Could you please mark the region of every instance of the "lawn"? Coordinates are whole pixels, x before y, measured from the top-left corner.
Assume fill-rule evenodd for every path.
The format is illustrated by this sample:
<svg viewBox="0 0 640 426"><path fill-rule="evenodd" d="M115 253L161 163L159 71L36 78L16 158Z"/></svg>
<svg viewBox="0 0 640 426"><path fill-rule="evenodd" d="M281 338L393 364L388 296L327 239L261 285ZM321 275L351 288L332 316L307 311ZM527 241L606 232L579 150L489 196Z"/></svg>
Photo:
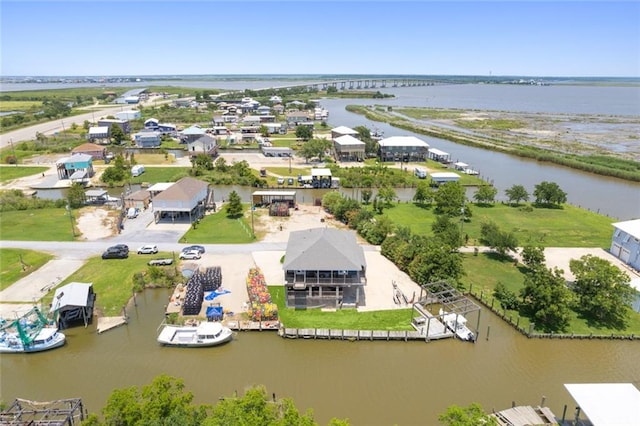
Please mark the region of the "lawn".
<svg viewBox="0 0 640 426"><path fill-rule="evenodd" d="M493 297L493 290L498 282L504 284L508 289L518 295L524 284L525 273L526 269L521 265L516 266L513 262L505 261L492 254L480 254L476 256L469 254L464 254L463 264L466 275L461 281L467 290L473 283L473 293L478 295L482 292L485 303L492 304ZM622 331L608 328L590 327L585 319L580 317L576 312L572 312L569 327L565 334L581 334L608 335L615 334L619 335L640 334L640 314L631 311L626 329ZM515 322L519 322L519 326L525 330L529 330L530 320L517 311L506 311L505 316ZM499 302L495 300L493 305L496 310L501 310Z"/></svg>
<svg viewBox="0 0 640 426"><path fill-rule="evenodd" d="M292 177L297 178L298 175L311 175L311 168L291 168L290 172L288 167L268 167L265 169L269 172L279 176L286 177ZM297 179L296 182L297 184Z"/></svg>
<svg viewBox="0 0 640 426"><path fill-rule="evenodd" d="M0 101L0 112L23 111L42 106L42 101Z"/></svg>
<svg viewBox="0 0 640 426"><path fill-rule="evenodd" d="M488 207L480 207L471 203L472 215L471 220L461 223L462 232L469 235L469 244L479 245L478 240L480 236L480 225L485 221L493 221L499 226L500 230L514 232L520 246L531 245L540 245L546 247L609 247L613 230L611 218L568 205L564 205L562 209L533 208L530 212L522 206L518 207L512 207L498 203ZM435 219L432 207L420 207L412 203L394 205L392 208L385 209L384 213L397 225L410 226L414 233L424 235L431 235L431 224Z"/></svg>
<svg viewBox="0 0 640 426"><path fill-rule="evenodd" d="M54 257L49 254L41 252L23 249L0 248L0 291L4 290L20 279L35 271Z"/></svg>
<svg viewBox="0 0 640 426"><path fill-rule="evenodd" d="M196 226L189 229L180 240L181 243L220 244L242 244L256 242L252 235L250 213L246 204L244 216L237 218L231 218L226 215L226 211L219 211L213 214L205 216Z"/></svg>
<svg viewBox="0 0 640 426"><path fill-rule="evenodd" d="M135 274L147 270L147 263L151 257L147 255L138 255L130 251L129 258L125 259L112 259L104 260L99 256L91 258L79 269L64 281L61 286L72 282L92 282L94 291L97 295L96 304L102 315L109 316L119 315L126 304L133 294L133 278ZM172 253L160 252L154 257L172 257ZM49 296L54 296L52 291Z"/></svg>
<svg viewBox="0 0 640 426"><path fill-rule="evenodd" d="M3 240L36 241L72 241L76 239L72 232L71 224L69 213L63 208L47 208L45 209L36 209L2 212L0 223L0 235ZM76 211L72 211L75 222ZM75 230L76 236L79 232Z"/></svg>
<svg viewBox="0 0 640 426"><path fill-rule="evenodd" d="M5 182L23 177L28 176L39 174L44 172L48 170L48 167L28 166L0 166L0 181Z"/></svg>
<svg viewBox="0 0 640 426"><path fill-rule="evenodd" d="M150 183L152 184L162 182L177 182L179 179L188 175L189 168L181 167L146 167L144 173L140 176L131 178L131 184ZM139 160L138 164L142 164Z"/></svg>
<svg viewBox="0 0 640 426"><path fill-rule="evenodd" d="M399 309L379 311L359 312L354 309L344 309L333 312L323 312L319 309L299 310L285 307L284 294L284 286L269 286L269 291L272 297L272 301L278 305L279 318L285 327L292 328L308 328L354 330L414 330L410 324L413 314L412 309Z"/></svg>

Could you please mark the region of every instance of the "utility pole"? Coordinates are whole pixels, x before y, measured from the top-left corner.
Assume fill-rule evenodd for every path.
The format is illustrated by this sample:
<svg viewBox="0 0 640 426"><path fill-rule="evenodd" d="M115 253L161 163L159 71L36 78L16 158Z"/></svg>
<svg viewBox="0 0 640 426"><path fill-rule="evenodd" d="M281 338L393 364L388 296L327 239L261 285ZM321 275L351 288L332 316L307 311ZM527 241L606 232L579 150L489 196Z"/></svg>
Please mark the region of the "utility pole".
<svg viewBox="0 0 640 426"><path fill-rule="evenodd" d="M73 238L75 239L76 236L74 227L73 220L72 211L69 204L67 204L66 208L69 214L70 222Z"/></svg>
<svg viewBox="0 0 640 426"><path fill-rule="evenodd" d="M10 143L13 155L15 161L15 165L17 168L18 164L18 161L16 155L14 146L12 140L12 138L10 138Z"/></svg>

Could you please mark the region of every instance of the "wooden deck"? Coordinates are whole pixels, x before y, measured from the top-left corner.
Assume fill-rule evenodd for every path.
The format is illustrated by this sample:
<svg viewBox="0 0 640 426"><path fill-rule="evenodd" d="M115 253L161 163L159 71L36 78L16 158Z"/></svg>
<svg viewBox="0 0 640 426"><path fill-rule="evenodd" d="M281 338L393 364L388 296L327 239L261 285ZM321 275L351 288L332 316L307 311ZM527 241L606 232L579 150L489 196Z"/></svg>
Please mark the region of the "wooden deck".
<svg viewBox="0 0 640 426"><path fill-rule="evenodd" d="M116 317L98 317L97 329L97 333L99 334L127 323L127 318L123 316Z"/></svg>
<svg viewBox="0 0 640 426"><path fill-rule="evenodd" d="M336 340L347 340L351 341L364 340L372 341L377 340L389 341L393 340L408 341L412 341L416 340L428 342L432 340L436 340L453 337L453 333L449 332L442 332L444 333L426 335L417 331L363 330L345 330L323 329L307 329L283 328L278 329L278 333L281 337L290 338L319 339Z"/></svg>

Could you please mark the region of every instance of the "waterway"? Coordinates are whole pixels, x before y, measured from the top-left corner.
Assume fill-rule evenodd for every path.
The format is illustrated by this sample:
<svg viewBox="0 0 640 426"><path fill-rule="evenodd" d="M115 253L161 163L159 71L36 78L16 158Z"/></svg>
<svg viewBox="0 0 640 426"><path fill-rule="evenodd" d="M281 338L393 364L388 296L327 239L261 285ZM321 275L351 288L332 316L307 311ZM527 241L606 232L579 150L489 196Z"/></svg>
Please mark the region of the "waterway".
<svg viewBox="0 0 640 426"><path fill-rule="evenodd" d="M162 348L154 340L168 294L165 290L149 290L137 299L138 306L129 308L130 324L99 335L95 333L95 325L65 330L69 340L63 348L40 354L0 356L1 396L5 402L20 397L41 401L62 398L81 397L90 411L99 412L113 389L148 384L156 376L163 373L184 379L187 390L193 392L198 403L212 403L254 384L261 384L280 397L292 397L300 409L313 408L318 421L324 425L332 417L349 418L353 425L436 425L437 415L454 403L461 405L478 402L488 410L509 408L513 400L519 404L539 404L543 395L558 417L567 403L571 415L575 404L563 387L564 383L597 382L632 382L640 386L640 353L637 341L563 340L546 340L528 339L516 333L499 319L484 310L481 315L481 335L476 344L452 340L425 342L361 342L282 339L273 332L242 332L227 346L205 349Z"/></svg>
<svg viewBox="0 0 640 426"><path fill-rule="evenodd" d="M199 403L212 403L221 397L260 383L280 397L292 397L301 411L312 407L320 424L324 424L332 417L349 418L353 425L432 425L450 404L466 405L477 401L487 410L509 408L513 400L518 404L538 404L543 396L556 415L562 415L564 404L568 405L567 419L572 416L575 403L563 387L563 383L604 382L630 382L640 387L640 348L637 341L577 340L548 340L526 339L483 308L480 323L480 338L475 345L452 340L432 342L354 342L281 339L271 332L240 333L230 344L219 348L192 350L159 347L154 340L168 295L164 290L151 290L138 297L138 307L130 309L130 324L100 335L95 334L95 326L67 330L68 342L64 348L40 354L0 356L0 399L6 402L18 397L39 400L81 397L90 411L99 412L113 389L147 384L157 375L163 373L182 378ZM640 216L640 185L610 179L468 147L433 140L433 146L450 152L454 158L470 163L489 176L500 189L518 183L528 186L543 180L556 181L568 194L571 202L623 219ZM561 94L547 99L544 105L526 108L527 99L518 88L502 109L485 99L487 109L546 110L550 105L567 112L612 113L624 114L624 109L607 95L616 91L601 92L597 101L586 95L569 106L559 107L549 99L561 99ZM345 100L322 100L323 106L330 109L330 124L351 126L366 125L382 127L386 136L408 134L344 111L344 105L361 101ZM413 96L417 103L445 99L437 87L395 88ZM460 91L456 102L444 102L436 106L474 108ZM631 91L631 109L626 114L638 115L637 92ZM555 87L522 87L526 89L554 91ZM505 92L497 91L495 102L504 102ZM418 90L431 90L431 95L416 94Z"/></svg>

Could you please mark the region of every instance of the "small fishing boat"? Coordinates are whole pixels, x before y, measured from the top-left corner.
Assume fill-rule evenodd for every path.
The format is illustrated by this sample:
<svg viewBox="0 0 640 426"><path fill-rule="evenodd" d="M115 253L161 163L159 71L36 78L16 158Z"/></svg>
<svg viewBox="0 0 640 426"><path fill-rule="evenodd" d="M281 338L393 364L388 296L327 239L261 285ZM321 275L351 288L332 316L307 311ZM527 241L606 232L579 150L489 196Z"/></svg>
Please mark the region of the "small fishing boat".
<svg viewBox="0 0 640 426"><path fill-rule="evenodd" d="M451 330L460 340L474 342L476 338L474 333L466 326L467 320L463 315L452 313L448 313L440 309L439 314L442 318L442 320L447 328Z"/></svg>
<svg viewBox="0 0 640 426"><path fill-rule="evenodd" d="M163 325L157 340L160 344L168 346L191 347L208 347L220 345L233 340L233 331L229 328L224 326L218 322L202 322L198 325L190 326Z"/></svg>

